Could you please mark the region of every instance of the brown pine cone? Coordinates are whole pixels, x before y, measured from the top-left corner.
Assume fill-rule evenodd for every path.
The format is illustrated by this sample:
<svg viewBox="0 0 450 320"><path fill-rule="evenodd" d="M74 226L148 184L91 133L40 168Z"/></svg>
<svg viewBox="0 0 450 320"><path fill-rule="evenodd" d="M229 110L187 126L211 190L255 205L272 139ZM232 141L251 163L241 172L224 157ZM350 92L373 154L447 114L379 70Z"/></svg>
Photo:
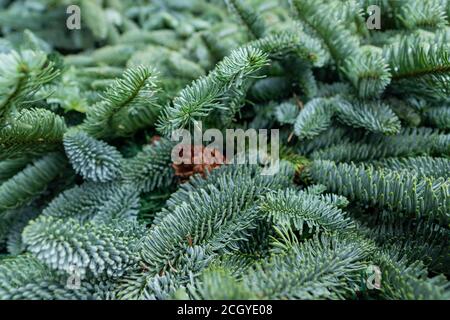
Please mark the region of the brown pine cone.
<svg viewBox="0 0 450 320"><path fill-rule="evenodd" d="M190 145L191 151L190 163L172 164L172 166L175 170L175 175L180 177L181 182L186 182L193 175L198 173L205 177L206 173L220 166L226 162L226 158L216 149L206 147L202 145ZM189 146L181 150L180 157L183 157L183 151L190 147Z"/></svg>

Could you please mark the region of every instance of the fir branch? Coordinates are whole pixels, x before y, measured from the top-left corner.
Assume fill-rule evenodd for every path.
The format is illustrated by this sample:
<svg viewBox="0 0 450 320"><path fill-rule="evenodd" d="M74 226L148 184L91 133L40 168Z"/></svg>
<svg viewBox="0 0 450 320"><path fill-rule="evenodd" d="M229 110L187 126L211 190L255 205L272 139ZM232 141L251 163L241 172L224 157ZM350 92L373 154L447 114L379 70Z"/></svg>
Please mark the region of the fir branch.
<svg viewBox="0 0 450 320"><path fill-rule="evenodd" d="M415 221L408 217L404 219L397 219L393 221L383 221L372 219L373 221L366 222L369 226L367 233L370 238L375 240L381 249L389 250L394 250L406 260L412 262L420 260L426 267L435 272L447 268L445 261L449 246L449 235L446 229L430 221L424 220Z"/></svg>
<svg viewBox="0 0 450 320"><path fill-rule="evenodd" d="M80 224L76 219L60 219L49 216L42 216L26 227L23 233L23 239L29 251L38 259L53 269L69 272L76 267L81 276L92 273L94 276L105 275L116 277L123 275L129 269L135 267L138 260L137 250L139 239L143 234L142 228L134 223L117 222L110 224L94 224L90 223Z"/></svg>
<svg viewBox="0 0 450 320"><path fill-rule="evenodd" d="M113 220L130 221L135 221L139 210L139 195L132 185L121 185L117 183L101 184L85 183L62 192L54 199L49 203L47 207L43 210L42 215L63 219L73 219L83 223L91 221L96 222L108 223Z"/></svg>
<svg viewBox="0 0 450 320"><path fill-rule="evenodd" d="M382 103L378 101L374 102L369 101L369 102L356 101L348 102L339 98L334 100L337 117L341 123L357 128L361 127L371 132L389 135L397 134L399 132L401 125L399 120L387 104Z"/></svg>
<svg viewBox="0 0 450 320"><path fill-rule="evenodd" d="M117 289L117 296L122 299L133 299L158 300L174 298L178 293L191 283L193 279L197 278L202 270L204 270L211 261L212 256L206 252L201 246L187 247L180 259L180 263L177 269L173 268L162 274L155 275L147 273L140 273L136 272L126 276L120 283Z"/></svg>
<svg viewBox="0 0 450 320"><path fill-rule="evenodd" d="M83 176L86 180L90 180L96 182L104 182L111 181L121 175L121 165L123 160L121 154L114 147L109 145L102 141L94 139L87 134L81 131L77 132L67 132L64 137L64 147L67 155L75 171Z"/></svg>
<svg viewBox="0 0 450 320"><path fill-rule="evenodd" d="M241 0L225 0L226 3L230 11L236 15L242 24L244 24L252 37L257 39L263 37L266 31L266 27L264 22L261 17L259 17L257 13L247 4Z"/></svg>
<svg viewBox="0 0 450 320"><path fill-rule="evenodd" d="M428 278L427 270L420 261L412 262L412 263L400 255L395 250L391 250L380 254L377 262L382 271L381 276L384 284L381 289L382 296L387 299L419 300L448 300L450 292L449 287L449 283L443 275L436 276L432 278Z"/></svg>
<svg viewBox="0 0 450 320"><path fill-rule="evenodd" d="M29 255L22 255L14 258L6 259L0 263L0 299L5 300L11 299L16 300L85 300L90 299L94 296L87 288L83 286L78 290L66 288L66 283L63 277L58 276L53 271L33 257Z"/></svg>
<svg viewBox="0 0 450 320"><path fill-rule="evenodd" d="M173 105L169 106L164 110L159 120L158 125L159 130L165 134L169 134L175 129L183 128L197 119L205 117L214 109L221 108L221 99L226 93L226 92L254 75L260 69L268 63L268 56L259 50L251 47L247 48L240 48L232 51L230 55L224 58L208 76L200 78L184 89L179 94L173 101Z"/></svg>
<svg viewBox="0 0 450 320"><path fill-rule="evenodd" d="M397 11L396 18L406 29L415 29L420 28L433 30L442 28L448 25L446 12L444 6L445 6L444 2L437 0L424 1L417 0L403 1L399 4L394 3L395 7L399 7Z"/></svg>
<svg viewBox="0 0 450 320"><path fill-rule="evenodd" d="M127 183L136 187L136 189L145 192L153 191L158 188L166 188L173 184L174 180L174 170L172 167L172 150L175 144L168 140L163 138L163 139L150 146L144 146L143 150L137 154L134 158L128 159L125 162L123 170L123 180Z"/></svg>
<svg viewBox="0 0 450 320"><path fill-rule="evenodd" d="M33 95L42 85L51 81L58 75L58 71L54 67L53 63L49 62L46 54L39 51L25 50L21 52L12 51L11 53L0 53L0 119L2 119L8 112L17 108L26 103L31 101Z"/></svg>
<svg viewBox="0 0 450 320"><path fill-rule="evenodd" d="M450 107L446 106L441 106L437 107L433 107L426 110L424 114L425 122L430 125L437 128L441 129L448 130L450 129Z"/></svg>
<svg viewBox="0 0 450 320"><path fill-rule="evenodd" d="M442 178L435 179L429 178L420 178L416 175L403 171L392 171L385 169L374 169L371 165L338 164L328 161L316 161L312 163L310 173L315 182L326 185L329 191L346 196L350 199L396 211L402 211L415 214L419 217L424 216L436 217L444 222L448 219L449 207L450 203L449 198L449 181Z"/></svg>
<svg viewBox="0 0 450 320"><path fill-rule="evenodd" d="M253 47L261 50L265 53L269 54L270 58L277 60L284 59L290 55L297 57L304 61L308 62L317 67L322 67L329 59L328 53L324 49L320 42L306 33L294 28L295 26L290 29L268 35L260 39L249 42L246 46L249 47Z"/></svg>
<svg viewBox="0 0 450 320"><path fill-rule="evenodd" d="M337 141L331 142L323 148L317 148L311 156L314 159L332 160L338 162L348 162L352 161L357 162L379 159L389 157L399 157L423 155L443 156L449 154L450 137L435 130L428 128L406 128L401 130L399 134L391 136L375 135L367 135L364 139L354 142L349 140L341 142Z"/></svg>
<svg viewBox="0 0 450 320"><path fill-rule="evenodd" d="M5 119L0 125L0 159L10 158L14 158L34 153L37 154L47 151L51 151L56 149L61 144L66 127L64 119L48 110L42 109L24 109L15 113Z"/></svg>
<svg viewBox="0 0 450 320"><path fill-rule="evenodd" d="M450 178L450 160L446 158L436 158L428 156L423 156L421 157L399 158L389 158L373 162L374 165L378 168L386 168L390 170L397 171L406 170L410 172L414 173L420 176L437 178L441 177L446 178Z"/></svg>
<svg viewBox="0 0 450 320"><path fill-rule="evenodd" d="M257 227L257 212L254 203L261 192L269 188L276 188L279 178L257 176L252 179L255 169L250 167L240 169L231 167L227 170L218 170L207 180L195 180L183 189L173 195L168 201L168 205L144 240L141 255L149 270L154 274L177 266L180 256L186 245L200 245L204 246L213 252L222 253L237 250L239 242L246 241L250 235L249 231Z"/></svg>
<svg viewBox="0 0 450 320"><path fill-rule="evenodd" d="M340 64L348 57L352 56L357 50L359 45L359 39L348 31L342 21L336 16L334 14L331 7L327 6L324 1L310 0L292 0L291 3L294 11L298 18L316 33L327 47L336 64ZM333 24L329 23L329 18L337 20Z"/></svg>
<svg viewBox="0 0 450 320"><path fill-rule="evenodd" d="M323 237L312 239L303 243L293 245L285 254L276 255L257 266L254 270L244 277L244 282L257 297L272 299L343 299L349 296L358 283L360 278L359 273L366 268L365 260L372 248L359 239L340 237L334 238Z"/></svg>
<svg viewBox="0 0 450 320"><path fill-rule="evenodd" d="M228 269L218 267L214 268L210 268L204 272L202 274L200 278L195 284L188 287L188 294L197 300L212 300L216 299L225 300L252 300L258 298L255 294L241 282L237 281L230 273Z"/></svg>
<svg viewBox="0 0 450 320"><path fill-rule="evenodd" d="M306 104L304 108L299 114L295 121L294 126L294 130L297 136L301 138L305 138L309 139L318 135L326 130L331 124L331 120L334 113L334 110L328 99L322 98L318 98L310 101Z"/></svg>
<svg viewBox="0 0 450 320"><path fill-rule="evenodd" d="M330 203L325 201L319 196L308 194L304 192L291 189L280 191L264 196L261 200L260 208L261 212L269 218L275 225L290 226L296 230L301 234L305 231L314 233L318 230L323 230L327 232L350 230L353 226L349 219L341 210Z"/></svg>
<svg viewBox="0 0 450 320"><path fill-rule="evenodd" d="M159 111L157 102L155 78L151 69L141 66L126 70L121 78L116 80L104 93L102 97L102 101L88 109L86 119L82 126L83 130L96 138L108 138L120 136L128 136L140 129L153 124Z"/></svg>
<svg viewBox="0 0 450 320"><path fill-rule="evenodd" d="M391 74L388 65L382 56L374 52L376 47L374 47L350 57L345 60L343 68L343 72L353 85L357 91L357 95L361 98L366 98L379 97L391 81Z"/></svg>
<svg viewBox="0 0 450 320"><path fill-rule="evenodd" d="M66 161L63 156L58 153L54 153L45 156L28 165L24 170L18 173L5 182L0 187L0 211L11 209L19 208L20 206L28 204L47 189L49 183L59 175L66 165Z"/></svg>
<svg viewBox="0 0 450 320"><path fill-rule="evenodd" d="M26 167L27 164L29 164L30 160L25 157L21 157L23 158L18 158L5 160L0 162L0 183L3 183Z"/></svg>
<svg viewBox="0 0 450 320"><path fill-rule="evenodd" d="M38 216L40 212L39 208L31 206L18 209L8 211L6 216L12 217L8 227L8 234L6 240L6 247L8 251L11 255L18 255L25 251L25 246L22 239L22 235L23 229L27 226L30 221Z"/></svg>
<svg viewBox="0 0 450 320"><path fill-rule="evenodd" d="M398 43L385 47L384 52L384 57L389 64L392 74L392 90L401 93L414 93L414 95L422 96L432 100L445 100L448 95L448 74L450 70L450 63L448 55L448 49L446 45L425 42L420 36L412 36L408 37L403 37ZM404 88L408 88L406 92Z"/></svg>
<svg viewBox="0 0 450 320"><path fill-rule="evenodd" d="M281 104L277 106L275 113L278 122L282 124L289 124L293 125L299 113L299 109L298 106L293 103L287 102Z"/></svg>

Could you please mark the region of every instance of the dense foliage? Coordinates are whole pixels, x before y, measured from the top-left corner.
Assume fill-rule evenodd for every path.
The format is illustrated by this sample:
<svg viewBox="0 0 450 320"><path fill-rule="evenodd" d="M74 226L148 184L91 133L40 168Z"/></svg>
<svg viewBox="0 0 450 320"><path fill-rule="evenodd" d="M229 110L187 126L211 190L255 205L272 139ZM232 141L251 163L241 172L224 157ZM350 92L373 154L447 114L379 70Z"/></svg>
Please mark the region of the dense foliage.
<svg viewBox="0 0 450 320"><path fill-rule="evenodd" d="M450 135L450 1L446 0L153 0L0 0L0 299L449 299ZM192 175L188 181L179 178L170 157L175 144L168 138L174 129L194 127L201 120L205 129L280 129L280 172L264 176L262 165L224 165L204 174ZM81 8L81 30L68 30L66 7L75 4ZM381 7L381 30L371 30L366 26L369 5Z"/></svg>

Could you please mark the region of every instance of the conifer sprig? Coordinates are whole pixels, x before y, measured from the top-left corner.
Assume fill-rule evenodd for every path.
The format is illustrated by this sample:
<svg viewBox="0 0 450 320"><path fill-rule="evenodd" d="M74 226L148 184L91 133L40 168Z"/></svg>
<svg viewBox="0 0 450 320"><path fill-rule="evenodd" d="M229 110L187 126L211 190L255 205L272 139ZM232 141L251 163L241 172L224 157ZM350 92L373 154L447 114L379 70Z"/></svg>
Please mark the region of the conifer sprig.
<svg viewBox="0 0 450 320"><path fill-rule="evenodd" d="M157 88L153 71L143 66L139 66L125 71L122 77L109 86L102 95L102 99L88 110L86 119L81 128L96 138L110 138L119 136L129 136L139 129L141 129L154 123L159 110L157 92Z"/></svg>
<svg viewBox="0 0 450 320"><path fill-rule="evenodd" d="M67 30L66 1L40 1L18 0L0 3L0 299L446 299L450 299L449 270L450 155L449 60L449 1L326 0L122 1L77 0L82 9L81 30ZM200 128L226 133L240 128L247 138L256 130L277 130L270 140L272 156L279 150L279 170L268 170L261 151L257 164L225 164L195 163L174 164L173 154L179 146L168 138L174 130ZM235 153L214 134L214 147L230 161ZM370 5L380 6L381 22L377 10L367 12ZM256 146L265 149L260 135Z"/></svg>

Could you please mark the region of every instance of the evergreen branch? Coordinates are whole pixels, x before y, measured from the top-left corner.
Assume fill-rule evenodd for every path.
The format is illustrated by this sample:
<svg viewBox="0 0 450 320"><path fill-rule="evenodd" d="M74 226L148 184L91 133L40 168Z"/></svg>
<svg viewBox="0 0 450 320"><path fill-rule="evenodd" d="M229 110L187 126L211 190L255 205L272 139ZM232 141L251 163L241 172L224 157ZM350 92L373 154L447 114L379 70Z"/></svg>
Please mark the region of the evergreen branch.
<svg viewBox="0 0 450 320"><path fill-rule="evenodd" d="M304 108L299 114L295 121L294 126L295 134L301 138L305 138L309 139L318 135L326 130L331 124L331 120L334 113L334 110L328 99L322 98L318 98L310 101L306 104Z"/></svg>
<svg viewBox="0 0 450 320"><path fill-rule="evenodd" d="M21 157L23 158L18 158L5 160L0 162L0 184L6 181L12 177L26 167L27 164L29 164L30 160L25 157Z"/></svg>
<svg viewBox="0 0 450 320"><path fill-rule="evenodd" d="M398 44L394 44L386 47L384 51L384 56L390 67L392 75L392 89L401 93L413 93L433 100L446 99L449 91L448 85L448 76L450 69L450 61L448 55L448 49L446 45L428 43L419 36L403 37ZM406 92L404 88L408 88Z"/></svg>
<svg viewBox="0 0 450 320"><path fill-rule="evenodd" d="M388 135L392 135L399 132L401 125L399 120L387 104L376 102L368 102L356 101L348 102L340 98L334 99L337 118L344 124L357 128L361 127L369 131L376 133L380 133Z"/></svg>
<svg viewBox="0 0 450 320"><path fill-rule="evenodd" d="M173 184L174 180L174 170L172 167L172 150L175 144L168 140L163 138L162 140L155 143L155 145L147 146L132 159L127 159L124 165L123 172L123 180L127 183L135 186L138 191L147 192L153 191L158 188L166 188Z"/></svg>
<svg viewBox="0 0 450 320"><path fill-rule="evenodd" d="M28 165L24 170L18 173L5 182L0 187L0 211L18 208L29 203L46 190L49 183L59 175L66 165L65 159L59 153L54 153L45 156Z"/></svg>
<svg viewBox="0 0 450 320"><path fill-rule="evenodd" d="M425 220L419 221L411 220L409 217L404 219L393 221L379 221L374 219L369 222L369 227L368 236L376 241L380 248L388 250L394 250L406 260L412 262L420 260L431 270L435 272L443 268L447 268L445 261L449 246L449 235L446 229L430 221Z"/></svg>
<svg viewBox="0 0 450 320"><path fill-rule="evenodd" d="M433 278L428 278L428 272L421 262L417 261L412 263L403 257L399 255L396 251L391 249L390 251L380 254L377 262L382 272L383 285L381 289L382 296L386 299L433 300L448 300L450 296L449 283L442 274Z"/></svg>
<svg viewBox="0 0 450 320"><path fill-rule="evenodd" d="M155 274L172 266L176 268L180 253L191 241L193 245L212 244L217 248L219 242L221 247L233 246L234 237L239 240L246 235L245 231L254 226L255 214L235 215L240 211L244 212L249 209L249 202L254 196L255 191L248 183L241 182L227 191L211 186L210 188L197 193L195 199L191 195L191 201L178 206L172 213L165 216L151 231L143 243L142 257L149 268ZM234 233L237 235L231 238L213 239L216 234L227 230L227 222L230 229L228 233ZM245 203L240 199L248 199Z"/></svg>
<svg viewBox="0 0 450 320"><path fill-rule="evenodd" d="M357 95L361 98L367 98L378 97L382 94L384 90L389 84L391 80L391 74L388 65L382 56L372 52L367 50L352 57L348 57L345 61L342 70L343 72L350 81L357 91ZM375 50L375 46L374 48L370 48L370 50Z"/></svg>
<svg viewBox="0 0 450 320"><path fill-rule="evenodd" d="M449 72L450 64L446 46L429 45L421 43L424 40L419 37L407 37L397 45L393 45L385 49L385 56L388 60L393 74L393 79L396 80L415 77L421 77L430 74L436 74Z"/></svg>
<svg viewBox="0 0 450 320"><path fill-rule="evenodd" d="M117 296L122 299L157 300L174 298L178 291L184 289L185 286L192 282L211 261L211 255L205 252L204 248L197 246L192 247L188 247L181 256L178 269L173 268L162 274L155 275L146 273L138 273L136 272L126 276L120 283L117 290Z"/></svg>
<svg viewBox="0 0 450 320"><path fill-rule="evenodd" d="M175 129L183 128L196 121L209 115L214 109L227 111L233 114L232 103L227 105L223 101L230 92L236 97L243 97L248 89L246 85L247 81L255 77L257 72L269 63L269 58L278 59L290 54L312 62L316 65L321 65L324 54L316 42L307 36L294 33L285 32L280 34L270 35L258 40L251 42L245 46L232 51L229 56L225 57L208 76L199 78L180 92L178 96L173 100L173 104L164 109L158 123L158 129L165 134L169 134Z"/></svg>
<svg viewBox="0 0 450 320"><path fill-rule="evenodd" d="M418 127L421 123L422 120L417 109L411 104L406 101L401 100L396 98L390 98L386 101L392 110L403 123L405 127Z"/></svg>
<svg viewBox="0 0 450 320"><path fill-rule="evenodd" d="M278 122L282 124L289 124L293 125L299 113L299 109L298 108L295 104L288 102L281 104L277 106L275 113Z"/></svg>
<svg viewBox="0 0 450 320"><path fill-rule="evenodd" d="M24 103L30 101L33 95L40 87L40 86L53 80L58 74L52 63L48 61L46 53L28 50L21 51L23 52L0 53L0 120L9 112L19 107Z"/></svg>
<svg viewBox="0 0 450 320"><path fill-rule="evenodd" d="M178 96L173 100L173 105L168 106L163 112L159 120L158 126L159 130L165 134L169 134L175 129L183 128L197 119L205 117L214 109L219 108L224 108L221 104L221 98L225 95L227 91L255 75L255 72L268 63L268 56L259 50L250 47L248 48L240 48L232 51L230 55L224 58L208 76L199 78L180 92Z"/></svg>
<svg viewBox="0 0 450 320"><path fill-rule="evenodd" d="M419 217L422 216L429 216L439 218L445 221L448 217L450 203L449 192L449 181L442 178L435 179L429 178L419 178L418 176L405 171L392 171L385 169L376 169L369 165L368 166L342 163L338 164L328 161L316 161L312 163L310 173L315 182L326 185L329 191L346 196L350 199L396 211L402 211L415 214Z"/></svg>
<svg viewBox="0 0 450 320"><path fill-rule="evenodd" d="M53 199L43 211L42 215L62 219L73 219L83 223L91 221L96 222L108 223L113 220L130 221L135 221L139 210L139 195L132 185L121 185L117 183L104 184L84 183L83 185L74 187L61 193L54 199Z"/></svg>
<svg viewBox="0 0 450 320"><path fill-rule="evenodd" d="M77 220L69 218L64 220L49 216L42 216L26 227L23 233L23 239L29 251L38 259L53 269L67 272L76 267L80 275L91 274L95 276L106 275L112 277L122 276L127 270L136 266L138 259L137 249L139 241L139 237L143 235L144 230L134 223L117 222L110 224L94 224L90 222L81 225Z"/></svg>
<svg viewBox="0 0 450 320"><path fill-rule="evenodd" d="M255 185L260 186L264 186L266 190L278 190L292 185L292 181L295 173L292 167L281 161L279 174L274 176L269 176L261 175L261 168L254 165L234 165L224 166L218 169L206 173L206 179L198 175L192 176L188 183L182 184L178 190L171 195L167 202L167 212L185 202L189 201L192 193L195 193L199 190L207 188L210 185L220 185L227 181L239 180L246 178L253 180Z"/></svg>
<svg viewBox="0 0 450 320"><path fill-rule="evenodd" d="M23 109L17 113L13 114L4 120L0 125L0 159L13 158L33 153L41 153L47 151L51 151L55 149L61 144L66 127L64 119L48 110L42 109Z"/></svg>
<svg viewBox="0 0 450 320"><path fill-rule="evenodd" d="M158 113L159 109L157 102L155 78L152 71L147 68L142 66L137 67L126 70L121 78L116 80L104 93L102 97L102 101L88 109L86 119L82 126L85 131L96 138L109 138L119 136L128 136L140 129L153 124Z"/></svg>
<svg viewBox="0 0 450 320"><path fill-rule="evenodd" d="M317 230L323 230L327 232L350 230L353 226L349 219L341 210L330 203L325 201L319 196L308 194L302 191L298 191L291 189L288 189L270 194L263 197L259 208L262 212L271 221L276 225L287 226L291 226L301 234L306 230L305 232L313 232Z"/></svg>
<svg viewBox="0 0 450 320"><path fill-rule="evenodd" d="M328 60L328 55L318 40L310 36L306 33L294 28L284 31L283 31L268 35L260 39L249 42L245 47L253 47L261 50L265 53L268 54L271 59L278 60L284 59L287 57L292 56L297 57L304 61L308 62L314 66L319 67L323 66Z"/></svg>
<svg viewBox="0 0 450 320"><path fill-rule="evenodd" d="M303 243L294 245L284 254L276 255L257 266L254 270L244 277L244 282L257 297L271 299L343 299L351 294L352 290L358 283L360 279L359 273L366 268L365 260L372 248L359 239L355 239L339 237L335 238L322 237L312 239Z"/></svg>
<svg viewBox="0 0 450 320"><path fill-rule="evenodd" d="M25 251L25 246L22 240L22 235L23 229L27 226L30 221L38 216L40 212L39 208L32 207L26 207L9 211L8 211L7 215L11 217L11 220L8 227L8 234L6 240L6 247L8 251L11 255L18 255Z"/></svg>
<svg viewBox="0 0 450 320"><path fill-rule="evenodd" d="M226 170L216 170L208 180L195 180L183 189L173 195L168 201L168 205L160 216L158 222L154 224L150 232L144 240L141 255L149 270L155 274L172 267L177 267L180 255L186 246L201 245L215 252L227 252L231 250L236 250L238 242L248 239L250 235L249 230L256 228L257 217L254 203L259 195L269 188L276 188L279 178L258 175L252 178L255 173L253 167L235 168L231 166Z"/></svg>
<svg viewBox="0 0 450 320"><path fill-rule="evenodd" d="M253 300L257 298L254 292L252 292L243 283L236 280L230 273L228 269L217 267L215 268L209 268L203 272L199 280L194 285L188 286L189 293L194 299L199 300Z"/></svg>
<svg viewBox="0 0 450 320"><path fill-rule="evenodd" d="M424 1L416 0L410 1L403 1L400 3L394 5L400 7L397 11L396 19L402 23L405 28L414 30L418 28L427 29L439 29L448 25L446 12L444 6L445 6L444 2L437 0Z"/></svg>
<svg viewBox="0 0 450 320"><path fill-rule="evenodd" d="M405 170L418 175L422 177L429 177L436 178L442 177L446 179L450 178L450 160L446 158L435 158L428 156L424 156L420 157L400 158L389 158L377 161L373 163L375 167L380 168L384 168L395 171L400 171Z"/></svg>
<svg viewBox="0 0 450 320"><path fill-rule="evenodd" d="M359 39L352 34L346 28L344 23L335 16L331 8L326 5L324 1L310 0L291 0L292 7L298 18L317 34L324 43L328 49L336 64L341 64L346 58L355 54L359 46ZM332 24L328 20L334 18L338 21Z"/></svg>
<svg viewBox="0 0 450 320"><path fill-rule="evenodd" d="M115 148L102 141L94 139L87 134L81 131L67 132L64 137L64 147L67 155L75 171L83 176L86 180L90 180L96 182L104 182L111 181L121 175L121 164L123 160L119 151Z"/></svg>
<svg viewBox="0 0 450 320"><path fill-rule="evenodd" d="M374 160L389 157L401 157L423 155L443 156L449 154L450 140L449 136L438 131L427 128L407 128L401 130L399 134L391 136L375 135L369 135L363 139L357 142L345 141L341 143L336 141L330 145L325 145L325 148L317 148L311 156L314 159L332 160L338 162L348 162L352 161L357 162L368 160Z"/></svg>
<svg viewBox="0 0 450 320"><path fill-rule="evenodd" d="M252 37L256 39L263 37L266 31L266 27L264 22L252 8L241 0L225 0L226 3L230 11L237 16L241 23L245 26Z"/></svg>
<svg viewBox="0 0 450 320"><path fill-rule="evenodd" d="M446 106L442 106L438 107L433 107L426 110L424 114L425 122L430 125L437 128L441 129L448 130L450 129L450 107Z"/></svg>
<svg viewBox="0 0 450 320"><path fill-rule="evenodd" d="M296 146L296 150L298 150L298 153L301 154L308 155L316 151L320 151L321 149L325 149L331 148L335 145L344 143L350 141L349 133L349 129L347 127L339 126L334 123L330 127L312 139L310 140L304 141L300 144Z"/></svg>
<svg viewBox="0 0 450 320"><path fill-rule="evenodd" d="M84 300L92 298L92 293L86 287L82 286L78 290L66 288L66 284L61 277L57 275L51 270L36 259L29 255L23 255L4 260L0 264L0 299L5 300L13 299L14 300L70 300Z"/></svg>
<svg viewBox="0 0 450 320"><path fill-rule="evenodd" d="M312 99L318 95L318 89L317 82L313 73L313 72L312 68L307 68L302 70L298 76L297 80L298 84L298 85L301 89L303 93L308 99Z"/></svg>

